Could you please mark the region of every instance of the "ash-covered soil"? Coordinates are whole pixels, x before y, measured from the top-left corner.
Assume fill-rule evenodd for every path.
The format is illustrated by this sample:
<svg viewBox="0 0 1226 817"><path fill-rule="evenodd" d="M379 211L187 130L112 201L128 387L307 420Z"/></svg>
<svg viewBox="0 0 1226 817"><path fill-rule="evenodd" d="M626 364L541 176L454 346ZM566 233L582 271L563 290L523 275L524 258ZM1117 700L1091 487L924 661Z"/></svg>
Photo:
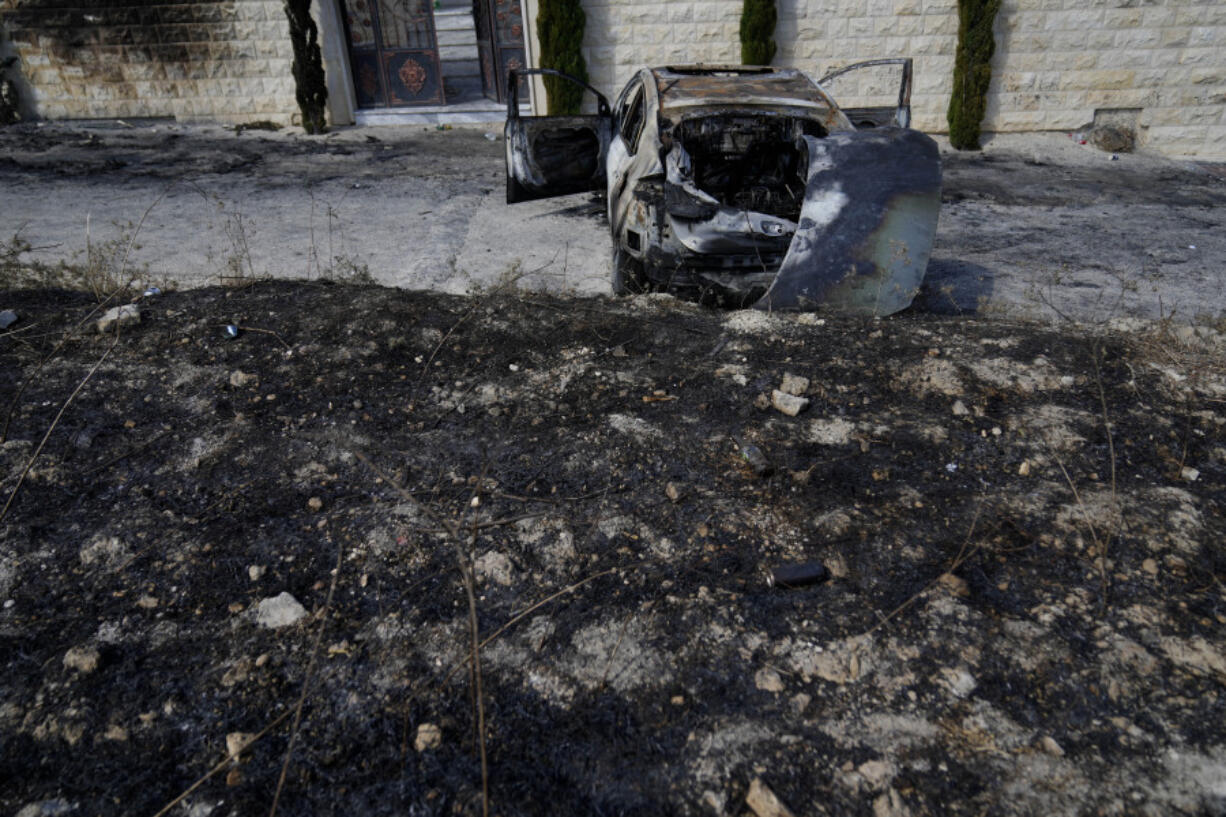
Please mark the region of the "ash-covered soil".
<svg viewBox="0 0 1226 817"><path fill-rule="evenodd" d="M482 782L467 603L456 553L475 560L489 796L492 814L752 814L745 796L757 779L799 814L1222 814L1226 809L1226 520L1226 378L1223 337L1213 331L1124 321L1096 331L911 313L880 321L710 312L663 297L571 300L515 293L468 299L379 288L281 282L170 293L140 300L141 324L98 335L86 297L45 291L5 294L21 320L0 334L0 409L11 410L0 451L0 593L0 811L23 814L156 814L203 778L169 813L202 816L268 812L292 741L278 814L480 814ZM830 570L829 581L796 589L767 586L768 568L815 560ZM770 405L783 381L810 404L793 417ZM774 471L755 474L732 439L762 450ZM263 735L230 763L245 733Z"/></svg>

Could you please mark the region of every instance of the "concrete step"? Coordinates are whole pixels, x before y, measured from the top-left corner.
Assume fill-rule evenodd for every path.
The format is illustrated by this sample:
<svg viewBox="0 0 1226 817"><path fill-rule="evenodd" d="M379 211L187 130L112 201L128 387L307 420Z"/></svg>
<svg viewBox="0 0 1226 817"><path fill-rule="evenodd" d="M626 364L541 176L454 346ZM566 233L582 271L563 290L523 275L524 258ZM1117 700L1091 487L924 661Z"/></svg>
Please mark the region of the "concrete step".
<svg viewBox="0 0 1226 817"><path fill-rule="evenodd" d="M439 31L448 30L475 30L475 25L471 12L466 10L436 10L434 14L435 29Z"/></svg>
<svg viewBox="0 0 1226 817"><path fill-rule="evenodd" d="M479 60L479 53L477 45L474 43L467 45L452 45L446 46L440 45L439 50L439 58L443 61L470 60Z"/></svg>
<svg viewBox="0 0 1226 817"><path fill-rule="evenodd" d="M475 30L469 30L465 31L457 30L435 30L439 47L452 46L475 46L477 41Z"/></svg>
<svg viewBox="0 0 1226 817"><path fill-rule="evenodd" d="M456 77L480 77L481 72L479 59L440 59L442 75L447 78Z"/></svg>
<svg viewBox="0 0 1226 817"><path fill-rule="evenodd" d="M472 8L472 4L471 0L439 0L438 4L440 8L435 11L436 15L441 10L446 11L459 9L471 13Z"/></svg>

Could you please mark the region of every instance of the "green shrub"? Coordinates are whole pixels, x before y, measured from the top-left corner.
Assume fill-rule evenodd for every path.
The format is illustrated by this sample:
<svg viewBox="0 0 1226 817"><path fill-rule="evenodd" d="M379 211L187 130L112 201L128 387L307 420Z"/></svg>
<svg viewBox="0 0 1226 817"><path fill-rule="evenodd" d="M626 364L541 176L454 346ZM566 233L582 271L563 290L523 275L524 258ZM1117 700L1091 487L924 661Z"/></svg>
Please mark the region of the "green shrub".
<svg viewBox="0 0 1226 817"><path fill-rule="evenodd" d="M769 65L776 53L776 46L773 37L777 21L777 10L774 0L744 0L740 25L741 59L743 65Z"/></svg>
<svg viewBox="0 0 1226 817"><path fill-rule="evenodd" d="M537 17L537 27L541 50L540 67L554 69L570 75L584 82L588 80L586 65L581 53L586 19L580 0L541 0ZM545 76L544 83L547 93L547 111L549 115L571 115L579 113L584 90L578 85L556 77Z"/></svg>
<svg viewBox="0 0 1226 817"><path fill-rule="evenodd" d="M947 115L951 145L960 150L978 150L981 124L986 107L986 99L991 77L991 61L995 48L993 25L1002 0L958 0L959 27L952 92Z"/></svg>
<svg viewBox="0 0 1226 817"><path fill-rule="evenodd" d="M289 29L294 55L292 70L296 86L296 98L302 117L302 125L308 134L323 133L326 129L326 111L327 89L320 48L318 42L318 29L310 13L310 0L284 0L284 9L289 22Z"/></svg>

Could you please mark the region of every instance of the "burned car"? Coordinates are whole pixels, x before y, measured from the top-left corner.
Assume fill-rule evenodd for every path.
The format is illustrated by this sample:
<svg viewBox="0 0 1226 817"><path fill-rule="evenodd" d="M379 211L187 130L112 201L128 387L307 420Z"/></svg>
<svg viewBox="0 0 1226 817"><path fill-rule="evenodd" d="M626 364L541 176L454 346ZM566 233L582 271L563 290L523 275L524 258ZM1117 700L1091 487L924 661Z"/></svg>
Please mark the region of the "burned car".
<svg viewBox="0 0 1226 817"><path fill-rule="evenodd" d="M521 70L511 77L505 133L508 203L593 190L605 192L613 245L613 289L616 294L653 289L725 304L775 310L832 309L848 313L887 315L909 306L922 281L934 238L940 202L940 159L935 141L910 127L911 59L891 59L854 64L815 82L796 69L740 66L691 66L642 69L629 81L613 106L592 86L550 69ZM520 116L518 105L519 76L550 74L581 85L596 96L595 113L572 116ZM833 78L862 68L898 65L902 74L896 106L841 109L822 87Z"/></svg>

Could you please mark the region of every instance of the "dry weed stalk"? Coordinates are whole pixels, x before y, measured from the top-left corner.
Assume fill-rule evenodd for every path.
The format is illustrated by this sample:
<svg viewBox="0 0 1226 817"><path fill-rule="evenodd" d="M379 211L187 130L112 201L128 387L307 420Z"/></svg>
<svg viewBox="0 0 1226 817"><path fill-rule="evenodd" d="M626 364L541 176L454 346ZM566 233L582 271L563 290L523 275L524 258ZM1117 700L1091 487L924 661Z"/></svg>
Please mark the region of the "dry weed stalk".
<svg viewBox="0 0 1226 817"><path fill-rule="evenodd" d="M489 817L488 764L485 739L485 717L480 659L480 646L479 623L473 571L472 552L475 547L479 530L474 512L468 553L464 549L465 533L457 522L438 513L432 508L416 500L413 495L380 469L362 451L353 451L354 455L407 502L417 508L437 525L446 530L455 547L457 562L467 598L470 638L470 654L469 659L474 683L475 703L482 782L482 817ZM479 491L484 475L477 482L477 490L471 499L470 506L475 509L479 504Z"/></svg>
<svg viewBox="0 0 1226 817"><path fill-rule="evenodd" d="M275 817L281 794L285 783L300 725L303 708L311 687L318 658L319 649L323 634L327 626L327 616L331 608L342 564L343 547L338 541L336 563L332 573L329 590L321 614L321 620L313 644L300 695L294 710L294 716L289 739L272 804L268 817Z"/></svg>
<svg viewBox="0 0 1226 817"><path fill-rule="evenodd" d="M943 572L906 600L889 613L883 616L879 614L879 621L858 637L863 638L874 633L928 592L940 582L943 576L950 574L975 555L982 548L981 544L977 543L972 546L971 542L982 508L981 503L976 506L967 535L954 558Z"/></svg>

